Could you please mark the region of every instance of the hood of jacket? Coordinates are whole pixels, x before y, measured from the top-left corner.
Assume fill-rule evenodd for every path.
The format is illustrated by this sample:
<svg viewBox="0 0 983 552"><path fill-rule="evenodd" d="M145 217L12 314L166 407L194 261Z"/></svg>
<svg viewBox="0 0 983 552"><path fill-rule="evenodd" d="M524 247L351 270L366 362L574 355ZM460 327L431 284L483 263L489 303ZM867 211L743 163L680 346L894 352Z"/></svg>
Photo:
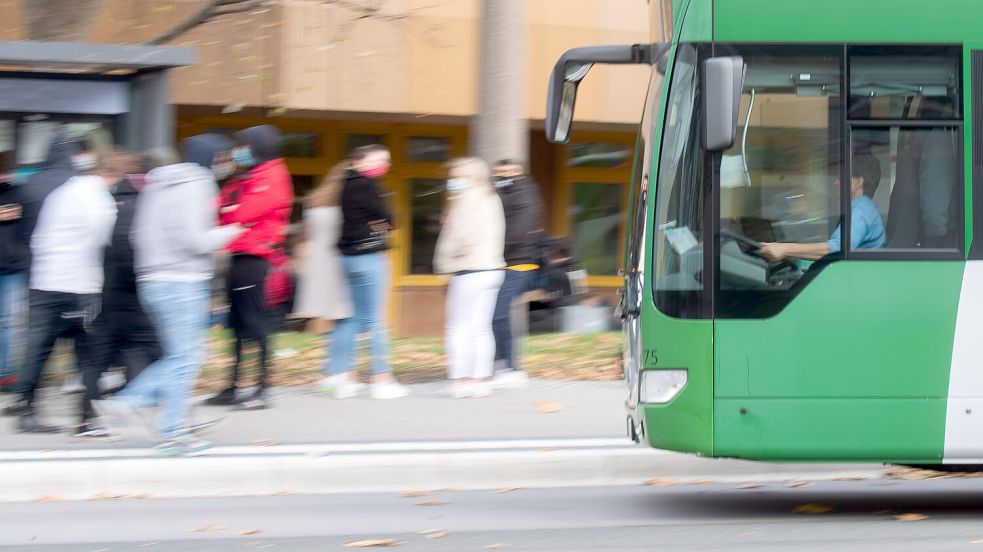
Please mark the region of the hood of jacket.
<svg viewBox="0 0 983 552"><path fill-rule="evenodd" d="M43 189L45 197L52 190L59 186L78 173L73 163L73 157L81 150L77 140L64 133L59 133L52 142L47 156L39 171L30 176L27 182L28 186Z"/></svg>
<svg viewBox="0 0 983 552"><path fill-rule="evenodd" d="M234 145L232 141L218 134L209 133L195 136L182 140L182 152L183 160L187 163L193 163L210 170L212 166L215 155L220 152L231 150Z"/></svg>
<svg viewBox="0 0 983 552"><path fill-rule="evenodd" d="M235 137L238 142L249 147L253 157L258 165L265 163L278 158L282 157L282 139L279 131L273 125L260 125L245 129L237 133Z"/></svg>
<svg viewBox="0 0 983 552"><path fill-rule="evenodd" d="M202 179L208 179L214 182L214 178L211 171L197 164L188 162L168 165L151 170L145 177L145 183L142 191L153 191L176 186Z"/></svg>

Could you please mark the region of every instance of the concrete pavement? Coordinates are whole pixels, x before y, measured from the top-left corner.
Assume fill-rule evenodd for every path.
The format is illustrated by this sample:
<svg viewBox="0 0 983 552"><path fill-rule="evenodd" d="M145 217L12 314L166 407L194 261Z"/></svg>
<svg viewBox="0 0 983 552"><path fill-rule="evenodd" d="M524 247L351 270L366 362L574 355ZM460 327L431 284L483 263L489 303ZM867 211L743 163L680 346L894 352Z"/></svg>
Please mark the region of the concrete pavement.
<svg viewBox="0 0 983 552"><path fill-rule="evenodd" d="M622 387L621 382L533 382L529 387L470 401L444 398L440 384L413 385L413 397L397 401L333 400L304 389L275 389L273 409L256 412L238 412L199 406L197 417L229 416L210 437L218 446L198 458L157 458L145 442L80 442L64 435L40 436L13 433L14 419L4 420L0 434L0 470L6 483L0 487L0 500L85 499L112 496L197 497L260 495L395 492L443 488L476 489L638 484L653 478L734 480L857 477L877 477L879 465L783 465L703 459L688 455L664 453L631 444L623 434ZM70 424L76 398L52 394L41 403L46 420Z"/></svg>

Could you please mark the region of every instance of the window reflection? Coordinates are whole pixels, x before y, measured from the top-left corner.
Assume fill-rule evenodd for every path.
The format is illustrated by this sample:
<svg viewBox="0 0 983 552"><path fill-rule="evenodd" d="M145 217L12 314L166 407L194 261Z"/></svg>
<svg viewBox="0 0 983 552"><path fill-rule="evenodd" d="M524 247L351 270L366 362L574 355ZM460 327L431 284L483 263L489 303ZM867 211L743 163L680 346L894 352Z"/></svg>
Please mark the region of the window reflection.
<svg viewBox="0 0 983 552"><path fill-rule="evenodd" d="M943 47L913 47L909 48L868 46L850 48L850 119L957 119L961 117L960 97L961 63L961 53L959 48Z"/></svg>
<svg viewBox="0 0 983 552"><path fill-rule="evenodd" d="M621 204L625 186L617 184L576 183L573 186L573 200L571 208L573 250L575 259L584 266L590 275L616 275L619 264L619 231L623 217Z"/></svg>
<svg viewBox="0 0 983 552"><path fill-rule="evenodd" d="M450 139L443 137L409 137L407 141L407 159L414 162L444 162L450 159L451 149L451 144Z"/></svg>
<svg viewBox="0 0 983 552"><path fill-rule="evenodd" d="M437 179L417 179L409 180L410 192L411 229L410 234L410 274L433 274L433 258L436 242L440 231L443 206L445 180Z"/></svg>
<svg viewBox="0 0 983 552"><path fill-rule="evenodd" d="M619 168L627 166L630 162L633 151L625 144L596 142L588 143L574 143L570 145L567 167Z"/></svg>

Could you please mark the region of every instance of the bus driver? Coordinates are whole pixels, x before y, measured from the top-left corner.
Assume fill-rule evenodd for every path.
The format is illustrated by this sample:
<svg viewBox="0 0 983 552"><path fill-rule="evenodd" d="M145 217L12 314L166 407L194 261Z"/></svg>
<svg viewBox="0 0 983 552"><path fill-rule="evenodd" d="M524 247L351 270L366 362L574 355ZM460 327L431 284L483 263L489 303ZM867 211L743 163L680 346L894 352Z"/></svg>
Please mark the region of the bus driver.
<svg viewBox="0 0 983 552"><path fill-rule="evenodd" d="M885 245L885 232L880 213L871 199L880 181L881 171L879 162L870 154L861 154L853 158L851 185L851 249L878 249ZM778 261L790 258L809 260L816 260L830 254L839 252L841 248L841 227L838 225L827 242L813 243L763 243L757 253L768 260ZM839 178L836 178L836 191L840 189Z"/></svg>

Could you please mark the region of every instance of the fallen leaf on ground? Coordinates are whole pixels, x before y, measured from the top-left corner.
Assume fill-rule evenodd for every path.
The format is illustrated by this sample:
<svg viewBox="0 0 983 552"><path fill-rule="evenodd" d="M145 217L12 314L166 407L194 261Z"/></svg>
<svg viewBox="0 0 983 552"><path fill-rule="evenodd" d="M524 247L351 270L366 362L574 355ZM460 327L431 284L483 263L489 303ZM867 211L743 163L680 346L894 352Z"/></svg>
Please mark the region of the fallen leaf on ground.
<svg viewBox="0 0 983 552"><path fill-rule="evenodd" d="M789 481L784 485L789 488L809 487L814 485L814 483L807 481Z"/></svg>
<svg viewBox="0 0 983 552"><path fill-rule="evenodd" d="M521 489L523 487L509 487L505 488L499 489L494 492L497 494L501 494L513 492Z"/></svg>
<svg viewBox="0 0 983 552"><path fill-rule="evenodd" d="M428 496L430 493L427 491L409 491L402 493L402 497L419 497Z"/></svg>
<svg viewBox="0 0 983 552"><path fill-rule="evenodd" d="M417 505L422 506L438 506L447 504L447 502L440 500L434 499L429 500L425 500L416 502Z"/></svg>
<svg viewBox="0 0 983 552"><path fill-rule="evenodd" d="M834 507L822 504L810 503L795 507L792 511L795 513L810 514L819 514L830 513L834 511Z"/></svg>
<svg viewBox="0 0 983 552"><path fill-rule="evenodd" d="M907 513L905 514L901 514L894 516L896 520L904 522L913 522L925 520L929 517L921 514L913 513Z"/></svg>
<svg viewBox="0 0 983 552"><path fill-rule="evenodd" d="M249 529L236 533L240 536L246 536L255 535L260 533L263 531L260 529Z"/></svg>
<svg viewBox="0 0 983 552"><path fill-rule="evenodd" d="M221 526L208 525L210 526L206 526L198 527L192 530L192 532L213 532L222 531L228 528Z"/></svg>
<svg viewBox="0 0 983 552"><path fill-rule="evenodd" d="M353 548L382 547L393 547L402 545L404 542L399 542L393 539L371 539L367 540L355 541L344 544L344 547Z"/></svg>
<svg viewBox="0 0 983 552"><path fill-rule="evenodd" d="M537 406L538 410L542 413L555 413L560 412L564 410L564 406L556 401L548 400L542 400L537 402Z"/></svg>
<svg viewBox="0 0 983 552"><path fill-rule="evenodd" d="M740 489L754 489L762 487L762 485L758 483L744 483L746 484L738 485L737 488Z"/></svg>
<svg viewBox="0 0 983 552"><path fill-rule="evenodd" d="M651 486L669 486L678 484L678 482L674 480L670 479L652 479L645 482L646 485Z"/></svg>

